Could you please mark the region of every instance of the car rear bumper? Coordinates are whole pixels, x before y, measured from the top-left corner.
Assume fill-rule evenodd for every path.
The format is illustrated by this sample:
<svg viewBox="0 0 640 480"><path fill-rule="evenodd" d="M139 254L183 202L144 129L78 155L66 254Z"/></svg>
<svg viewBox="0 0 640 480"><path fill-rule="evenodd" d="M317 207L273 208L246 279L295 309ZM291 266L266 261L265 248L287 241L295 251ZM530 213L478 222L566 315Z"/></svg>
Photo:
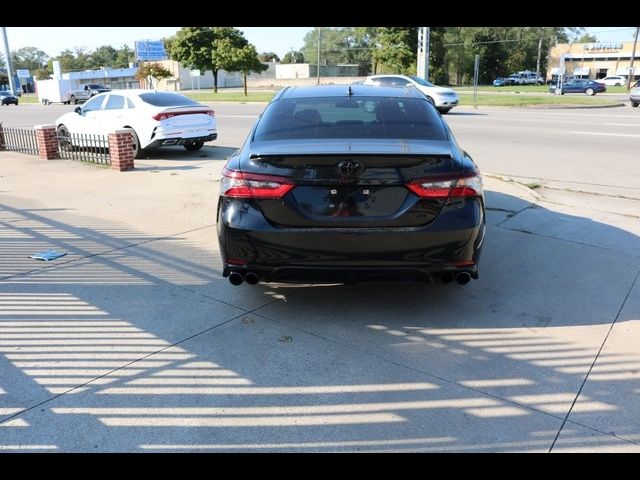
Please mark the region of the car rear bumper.
<svg viewBox="0 0 640 480"><path fill-rule="evenodd" d="M468 199L461 205L445 207L435 220L423 227L383 228L286 228L271 225L250 200L221 198L217 225L224 277L233 272L244 274L249 271L257 273L263 281L363 281L369 279L396 279L429 280L443 272L469 272L475 279L485 231L484 207L481 198Z"/></svg>
<svg viewBox="0 0 640 480"><path fill-rule="evenodd" d="M212 141L217 139L217 133L212 133L204 136L186 137L169 137L156 139L146 146L145 148L154 148L163 146L178 145L183 145L186 143L193 143L201 141L203 142Z"/></svg>

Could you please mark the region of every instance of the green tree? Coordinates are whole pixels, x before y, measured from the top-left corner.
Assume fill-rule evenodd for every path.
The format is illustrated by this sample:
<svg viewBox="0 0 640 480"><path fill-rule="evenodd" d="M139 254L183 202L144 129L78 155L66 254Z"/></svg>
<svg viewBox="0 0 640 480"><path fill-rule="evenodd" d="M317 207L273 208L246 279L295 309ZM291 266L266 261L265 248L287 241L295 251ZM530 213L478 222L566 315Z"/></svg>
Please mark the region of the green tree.
<svg viewBox="0 0 640 480"><path fill-rule="evenodd" d="M45 80L49 79L51 74L48 69L44 68L40 68L35 70L34 75L37 81L38 80Z"/></svg>
<svg viewBox="0 0 640 480"><path fill-rule="evenodd" d="M283 58L281 63L285 64L300 63L304 63L305 59L303 53L299 51L289 51L291 52L287 52Z"/></svg>
<svg viewBox="0 0 640 480"><path fill-rule="evenodd" d="M51 63L54 59L60 62L61 71L63 72L78 71L91 69L90 55L85 48L80 47L76 47L73 51L69 49L64 50L56 57L49 60L48 65L49 70L53 71Z"/></svg>
<svg viewBox="0 0 640 480"><path fill-rule="evenodd" d="M116 62L117 50L109 45L105 45L98 48L92 53L90 54L88 62L89 62L90 68L95 69L102 67L109 68L113 68Z"/></svg>
<svg viewBox="0 0 640 480"><path fill-rule="evenodd" d="M377 63L381 73L404 73L415 74L417 58L417 49L418 27L377 27L377 42L378 46L373 53L374 61Z"/></svg>
<svg viewBox="0 0 640 480"><path fill-rule="evenodd" d="M214 91L217 92L218 80L218 72L221 68L226 70L225 64L232 61L226 50L230 46L234 48L242 48L248 44L241 31L231 27L183 27L176 35L165 40L165 45L171 58L182 63L186 67L203 71L211 70L214 78ZM217 47L221 47L223 51L219 52Z"/></svg>
<svg viewBox="0 0 640 480"><path fill-rule="evenodd" d="M318 53L318 37L320 37L320 64L358 64L361 76L371 72L372 59L371 52L375 46L374 41L376 34L375 27L358 27L320 28L316 27L305 35L302 51L303 56L311 63L317 63Z"/></svg>
<svg viewBox="0 0 640 480"><path fill-rule="evenodd" d="M585 33L584 32L576 41L576 43L591 43L598 42L598 40L596 36L591 34Z"/></svg>
<svg viewBox="0 0 640 480"><path fill-rule="evenodd" d="M14 69L27 69L31 71L34 71L42 67L46 63L49 58L45 52L34 47L24 47L11 52L12 65Z"/></svg>
<svg viewBox="0 0 640 480"><path fill-rule="evenodd" d="M241 48L235 50L234 55L235 55L233 69L235 71L241 71L243 75L244 95L247 96L247 74L253 72L260 73L268 69L268 66L263 64L259 59L256 49L251 43Z"/></svg>
<svg viewBox="0 0 640 480"><path fill-rule="evenodd" d="M280 62L280 58L276 53L272 52L263 52L258 55L258 59L262 62Z"/></svg>
<svg viewBox="0 0 640 480"><path fill-rule="evenodd" d="M121 48L117 50L113 65L114 68L128 68L130 63L135 62L135 52L129 46L125 44Z"/></svg>
<svg viewBox="0 0 640 480"><path fill-rule="evenodd" d="M160 64L158 63L143 63L138 69L135 75L135 78L146 82L149 88L153 87L152 86L148 78L153 78L156 82L162 79L172 77L173 73Z"/></svg>

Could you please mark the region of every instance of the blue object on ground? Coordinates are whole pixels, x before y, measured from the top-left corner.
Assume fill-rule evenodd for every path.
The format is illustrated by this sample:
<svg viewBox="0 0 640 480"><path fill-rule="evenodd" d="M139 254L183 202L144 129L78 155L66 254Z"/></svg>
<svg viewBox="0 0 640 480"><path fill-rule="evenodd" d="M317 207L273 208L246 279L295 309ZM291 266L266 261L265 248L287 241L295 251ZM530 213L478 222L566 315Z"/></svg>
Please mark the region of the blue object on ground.
<svg viewBox="0 0 640 480"><path fill-rule="evenodd" d="M68 253L63 253L57 252L54 250L48 250L46 251L40 252L34 255L31 255L30 258L47 261L55 260L56 259L64 256Z"/></svg>

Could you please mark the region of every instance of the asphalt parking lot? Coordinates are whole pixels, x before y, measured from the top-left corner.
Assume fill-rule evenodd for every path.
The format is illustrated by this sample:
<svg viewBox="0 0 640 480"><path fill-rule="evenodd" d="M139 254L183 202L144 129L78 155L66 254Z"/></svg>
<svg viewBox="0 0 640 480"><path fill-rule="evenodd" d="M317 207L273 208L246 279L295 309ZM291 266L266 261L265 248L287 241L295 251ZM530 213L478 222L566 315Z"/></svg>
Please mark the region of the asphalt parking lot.
<svg viewBox="0 0 640 480"><path fill-rule="evenodd" d="M262 105L215 105L221 136L196 154L169 147L137 162L135 171L123 173L66 160L44 161L24 154L0 153L0 450L45 452L250 451L317 451L540 452L595 451L640 452L640 207L640 176L637 172L640 109L622 108L583 110L459 109L446 116L460 144L472 154L485 174L489 226L478 279L466 285L232 285L222 278L215 229L218 176L227 155L239 146ZM21 105L12 111L0 108L0 121L9 126L52 122L67 106ZM63 258L46 264L27 257L47 248L67 252Z"/></svg>

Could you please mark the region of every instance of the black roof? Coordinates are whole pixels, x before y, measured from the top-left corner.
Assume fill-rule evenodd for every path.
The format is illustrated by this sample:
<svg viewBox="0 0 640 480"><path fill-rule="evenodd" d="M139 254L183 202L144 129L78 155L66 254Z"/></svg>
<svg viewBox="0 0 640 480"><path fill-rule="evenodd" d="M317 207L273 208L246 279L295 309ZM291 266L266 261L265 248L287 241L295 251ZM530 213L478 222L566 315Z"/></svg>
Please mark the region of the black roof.
<svg viewBox="0 0 640 480"><path fill-rule="evenodd" d="M350 85L328 85L297 87L286 87L278 92L273 100L289 98L295 98L348 97L350 87L351 97L404 97L425 99L426 97L418 90L412 87L392 87L358 84Z"/></svg>

